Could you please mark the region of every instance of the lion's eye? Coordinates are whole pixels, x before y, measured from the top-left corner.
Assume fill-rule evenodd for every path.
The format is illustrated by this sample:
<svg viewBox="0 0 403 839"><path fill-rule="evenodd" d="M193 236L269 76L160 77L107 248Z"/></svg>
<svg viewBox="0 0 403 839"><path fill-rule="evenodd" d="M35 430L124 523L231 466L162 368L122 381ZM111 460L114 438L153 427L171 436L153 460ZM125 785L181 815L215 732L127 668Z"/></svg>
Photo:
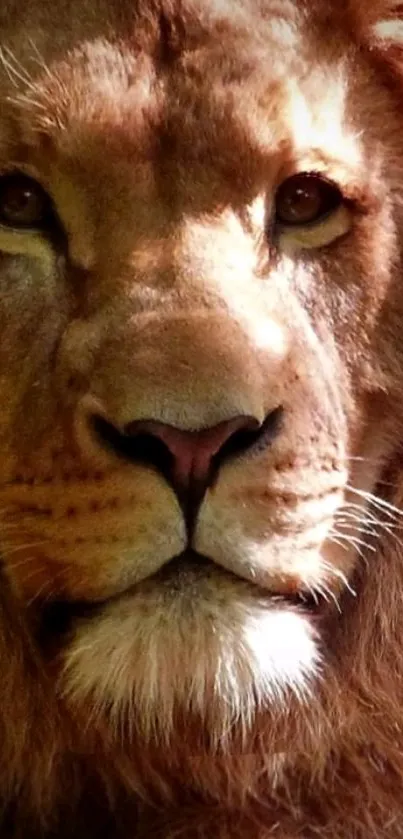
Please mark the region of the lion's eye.
<svg viewBox="0 0 403 839"><path fill-rule="evenodd" d="M47 221L51 212L51 205L50 200L40 185L34 180L22 174L13 174L0 177L0 225L16 228L39 228Z"/></svg>
<svg viewBox="0 0 403 839"><path fill-rule="evenodd" d="M282 183L277 191L276 198L275 223L282 227L294 227L314 224L319 222L331 213L338 209L343 202L343 197L339 189L326 180L317 175L309 174L299 174L291 177Z"/></svg>

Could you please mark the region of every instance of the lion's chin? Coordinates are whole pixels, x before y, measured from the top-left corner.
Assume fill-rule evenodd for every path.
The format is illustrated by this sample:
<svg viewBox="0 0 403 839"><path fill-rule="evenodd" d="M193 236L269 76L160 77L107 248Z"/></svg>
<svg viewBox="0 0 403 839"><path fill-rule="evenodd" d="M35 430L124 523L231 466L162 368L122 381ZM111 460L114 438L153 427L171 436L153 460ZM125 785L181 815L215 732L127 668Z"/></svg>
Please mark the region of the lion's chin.
<svg viewBox="0 0 403 839"><path fill-rule="evenodd" d="M308 699L320 666L317 633L309 611L290 602L273 599L257 588L226 573L210 573L197 566L193 572L186 568L180 577L146 581L124 596L103 606L89 617L83 616L77 619L65 649L61 688L69 704L76 707L90 707L109 719L119 732L128 726L146 740L169 741L178 714L201 719L206 730L221 744L234 728L246 734L258 711L287 704L287 698L296 695L302 702Z"/></svg>

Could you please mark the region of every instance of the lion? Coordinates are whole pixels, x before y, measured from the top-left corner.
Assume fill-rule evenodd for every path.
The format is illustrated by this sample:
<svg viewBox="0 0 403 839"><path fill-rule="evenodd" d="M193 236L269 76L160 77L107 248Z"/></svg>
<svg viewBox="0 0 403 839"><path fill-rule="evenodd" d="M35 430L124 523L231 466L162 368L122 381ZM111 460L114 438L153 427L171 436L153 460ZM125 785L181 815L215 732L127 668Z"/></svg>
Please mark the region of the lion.
<svg viewBox="0 0 403 839"><path fill-rule="evenodd" d="M396 839L403 836L403 340L403 10L394 0L220 0L3 0L0 10L0 557L0 744L0 833L10 839L102 839L270 839Z"/></svg>

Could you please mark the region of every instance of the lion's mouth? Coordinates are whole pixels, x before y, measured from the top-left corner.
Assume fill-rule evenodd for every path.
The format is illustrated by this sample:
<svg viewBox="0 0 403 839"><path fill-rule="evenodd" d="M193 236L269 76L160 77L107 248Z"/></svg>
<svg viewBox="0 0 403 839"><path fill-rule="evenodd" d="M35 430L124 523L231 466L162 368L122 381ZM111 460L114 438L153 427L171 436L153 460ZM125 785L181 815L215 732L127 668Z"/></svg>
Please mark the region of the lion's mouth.
<svg viewBox="0 0 403 839"><path fill-rule="evenodd" d="M76 621L90 619L100 614L109 605L135 592L140 584L136 584L130 589L102 600L70 599L64 598L44 603L40 611L40 633L46 638L54 637L66 634L72 627ZM192 550L187 550L173 558L158 571L141 584L166 586L170 593L182 591L199 577L204 577L215 574L218 566L210 559ZM258 588L261 594L271 605L280 608L294 608L316 616L321 610L321 601L314 594L302 590L290 592L269 590L250 583L253 588ZM220 572L234 579L235 573L220 568Z"/></svg>

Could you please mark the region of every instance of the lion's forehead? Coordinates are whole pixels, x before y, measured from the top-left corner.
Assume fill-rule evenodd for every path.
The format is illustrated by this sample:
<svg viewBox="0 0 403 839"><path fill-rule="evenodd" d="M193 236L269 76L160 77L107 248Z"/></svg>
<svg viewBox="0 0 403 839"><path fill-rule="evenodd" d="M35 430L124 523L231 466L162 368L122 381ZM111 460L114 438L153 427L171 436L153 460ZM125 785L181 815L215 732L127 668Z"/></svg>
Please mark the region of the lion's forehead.
<svg viewBox="0 0 403 839"><path fill-rule="evenodd" d="M84 178L98 175L100 169L113 176L113 161L118 162L123 181L135 180L137 188L157 185L159 192L169 191L168 200L172 206L172 183L178 193L190 166L199 201L214 188L213 179L228 184L229 198L243 198L246 190L269 183L279 165L279 156L291 158L296 148L301 153L301 136L306 146L328 147L330 136L336 137L335 148L340 148L337 126L344 122L346 76L337 57L317 56L314 70L308 70L310 33L296 3L264 3L264 15L255 3L188 2L182 4L170 3L170 13L153 13L149 3L145 12L139 3L130 17L124 2L119 11L127 21L124 27L115 2L106 14L90 29L79 7L83 37L76 34L64 48L58 19L58 47L53 44L51 12L39 28L25 19L21 37L13 40L12 51L3 50L3 82L8 88L12 120L19 124L12 138L15 153L16 133L19 139L18 155L30 154L30 162L63 161L78 166ZM326 103L327 125L323 117L323 99ZM143 168L151 164L153 173Z"/></svg>

